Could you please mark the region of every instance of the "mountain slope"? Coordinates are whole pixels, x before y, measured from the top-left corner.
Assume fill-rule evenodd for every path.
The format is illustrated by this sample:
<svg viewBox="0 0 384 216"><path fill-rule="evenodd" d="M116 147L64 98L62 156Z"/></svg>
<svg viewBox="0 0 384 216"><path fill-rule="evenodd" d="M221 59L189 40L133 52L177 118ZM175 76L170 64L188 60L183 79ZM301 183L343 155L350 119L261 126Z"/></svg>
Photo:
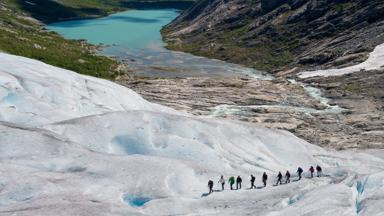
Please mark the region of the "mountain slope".
<svg viewBox="0 0 384 216"><path fill-rule="evenodd" d="M384 42L384 17L382 13L384 9L384 2L379 0L366 1L362 0L353 1L349 0L275 0L271 1L257 0L235 0L231 1L217 0L201 0L165 28L163 34L169 44L169 48L217 58L265 70L274 70L296 66L305 67L314 67L318 66L327 67L335 66L339 67L353 64L364 60L368 52L372 51L374 47Z"/></svg>
<svg viewBox="0 0 384 216"><path fill-rule="evenodd" d="M161 7L185 9L195 0L180 0L176 1L170 0L102 0L65 0L49 1L31 0L27 1L15 0L6 0L12 2L24 11L28 13L33 17L45 23L48 23L72 19L93 18L107 15L115 12L135 8Z"/></svg>
<svg viewBox="0 0 384 216"><path fill-rule="evenodd" d="M114 60L107 57L96 54L98 46L90 44L85 41L75 40L68 40L53 32L48 32L44 27L44 23L48 23L56 21L72 19L93 18L106 15L118 11L136 7L135 3L147 3L151 5L170 3L174 3L178 6L185 6L191 4L191 1L183 1L176 3L172 1L161 0L153 1L139 0L141 1L99 0L67 0L49 1L31 0L27 1L19 0L2 0L0 3L0 51L23 56L40 60L46 63L78 72L84 74L110 79L114 79L119 73L118 63ZM139 7L144 5L137 5Z"/></svg>

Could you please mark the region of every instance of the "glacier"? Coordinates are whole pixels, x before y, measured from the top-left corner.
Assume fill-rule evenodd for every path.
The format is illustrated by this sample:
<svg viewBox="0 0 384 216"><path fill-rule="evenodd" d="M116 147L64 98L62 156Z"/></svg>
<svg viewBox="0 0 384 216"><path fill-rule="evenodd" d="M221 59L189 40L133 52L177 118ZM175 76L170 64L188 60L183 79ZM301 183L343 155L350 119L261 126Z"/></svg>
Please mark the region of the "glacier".
<svg viewBox="0 0 384 216"><path fill-rule="evenodd" d="M306 142L287 131L264 128L256 124L209 117L198 117L166 107L148 102L131 90L109 81L86 76L48 65L32 59L0 53L0 215L235 215L384 215L384 150L354 151L337 151L321 148ZM305 178L296 182L297 175L293 175L293 183L273 186L277 172L290 170L293 174L299 165L307 170L309 166L318 164L323 167L325 176L321 178ZM257 189L251 190L245 189L234 191L220 191L217 182L221 174L226 177L239 175L243 177L244 188L249 187L249 174L255 174ZM207 183L210 178L215 182L214 193L207 196ZM261 175L265 171L269 176L267 188L261 188Z"/></svg>

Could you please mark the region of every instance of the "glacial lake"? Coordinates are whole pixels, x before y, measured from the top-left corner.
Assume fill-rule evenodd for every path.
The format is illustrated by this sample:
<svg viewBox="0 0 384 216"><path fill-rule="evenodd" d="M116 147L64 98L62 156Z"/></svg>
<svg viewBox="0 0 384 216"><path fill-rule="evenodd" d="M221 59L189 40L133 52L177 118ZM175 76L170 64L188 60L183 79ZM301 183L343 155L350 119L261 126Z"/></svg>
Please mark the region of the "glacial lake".
<svg viewBox="0 0 384 216"><path fill-rule="evenodd" d="M134 76L147 77L162 77L166 78L183 77L214 76L244 76L263 79L271 79L269 77L256 70L217 60L200 57L185 53L171 51L164 48L165 45L161 37L160 31L163 26L169 23L179 15L179 11L175 9L156 9L152 10L130 10L113 14L109 16L100 18L68 21L53 23L47 26L47 29L57 32L64 37L70 39L84 39L93 44L102 44L106 46L99 54L114 57L123 62L128 64Z"/></svg>
<svg viewBox="0 0 384 216"><path fill-rule="evenodd" d="M165 9L161 10L132 10L113 14L107 17L92 19L78 20L55 23L48 25L48 29L57 32L66 38L75 39L85 39L94 44L103 44L108 46L119 47L132 50L151 48L154 46L161 47L164 45L161 38L160 29L177 17L179 13L175 10L169 9Z"/></svg>

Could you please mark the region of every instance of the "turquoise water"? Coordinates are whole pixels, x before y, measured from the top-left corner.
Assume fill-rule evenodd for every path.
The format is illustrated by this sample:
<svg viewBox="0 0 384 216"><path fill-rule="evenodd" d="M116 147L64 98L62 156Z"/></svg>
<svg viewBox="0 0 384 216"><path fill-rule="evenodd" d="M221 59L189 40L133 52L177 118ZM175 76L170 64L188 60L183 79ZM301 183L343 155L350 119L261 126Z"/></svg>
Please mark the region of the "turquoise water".
<svg viewBox="0 0 384 216"><path fill-rule="evenodd" d="M123 200L127 203L133 207L140 207L144 205L146 203L152 200L151 198L147 197L136 196L129 194L124 194L123 196Z"/></svg>
<svg viewBox="0 0 384 216"><path fill-rule="evenodd" d="M265 76L259 71L247 68L217 60L200 57L185 53L171 51L164 48L160 32L161 28L178 16L179 12L175 9L157 9L155 10L131 10L114 14L106 17L94 19L68 21L51 24L47 26L48 29L57 32L66 38L71 39L84 39L94 44L103 44L107 46L100 53L100 54L114 57L124 63L128 65L131 70L130 75L144 77L159 77L163 78L186 77L211 76L247 76L264 79L269 79L269 77Z"/></svg>
<svg viewBox="0 0 384 216"><path fill-rule="evenodd" d="M116 47L129 49L132 50L156 47L162 47L163 44L160 33L160 29L179 15L178 11L173 9L161 9L157 10L133 10L117 13L104 18L80 20L68 21L50 24L46 27L50 30L55 31L67 38L74 39L85 39L94 44L103 44Z"/></svg>

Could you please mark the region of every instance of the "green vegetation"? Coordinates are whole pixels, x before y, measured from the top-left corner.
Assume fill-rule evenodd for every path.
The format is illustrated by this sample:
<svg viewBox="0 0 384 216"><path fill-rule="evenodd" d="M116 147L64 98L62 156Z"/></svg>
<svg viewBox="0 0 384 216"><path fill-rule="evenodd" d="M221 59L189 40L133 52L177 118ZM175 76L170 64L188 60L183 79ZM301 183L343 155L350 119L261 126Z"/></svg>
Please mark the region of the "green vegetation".
<svg viewBox="0 0 384 216"><path fill-rule="evenodd" d="M333 5L332 6L331 8L336 11L340 11L347 10L353 7L355 5L351 2L344 2L342 3L341 3Z"/></svg>
<svg viewBox="0 0 384 216"><path fill-rule="evenodd" d="M51 1L31 0L27 1L21 0L5 0L5 3L10 7L18 11L22 11L26 13L30 16L42 22L47 23L63 20L70 19L76 19L89 17L104 16L109 14L124 9L117 4L117 0L109 0L105 1L97 0L63 0Z"/></svg>
<svg viewBox="0 0 384 216"><path fill-rule="evenodd" d="M350 92L348 93L358 94L362 92L362 88L361 84L357 82L352 82L354 83L350 83L342 85L341 88L344 92Z"/></svg>
<svg viewBox="0 0 384 216"><path fill-rule="evenodd" d="M53 32L47 32L39 21L44 23L48 23L62 20L88 18L93 17L104 16L119 11L136 7L135 3L139 3L138 7L155 4L162 3L166 6L182 2L181 7L192 3L193 0L172 1L166 0L129 0L125 1L119 0L60 0L52 1L30 0L26 1L22 0L2 0L0 3L0 51L36 59L52 65L75 71L79 73L109 79L114 79L118 74L118 64L115 60L102 56L96 54L96 46L80 40L68 40ZM30 18L33 16L36 20Z"/></svg>
<svg viewBox="0 0 384 216"><path fill-rule="evenodd" d="M107 57L95 55L96 47L83 41L75 40L67 40L55 33L45 31L40 24L32 20L21 11L15 1L11 0L7 0L0 4L1 11L0 16L0 50L8 53L27 57L40 60L48 64L75 71L83 74L110 79L112 79L118 74L116 61Z"/></svg>
<svg viewBox="0 0 384 216"><path fill-rule="evenodd" d="M197 43L195 44L190 43L188 44L184 44L181 46L175 43L168 42L167 48L173 50L191 53L196 55L205 56L209 58L215 58L240 64L260 70L270 71L279 68L286 66L292 63L294 59L293 55L288 51L284 51L280 53L273 53L271 48L266 46L248 47L243 47L231 45L223 46L218 49L213 47L206 49L201 49L201 45Z"/></svg>
<svg viewBox="0 0 384 216"><path fill-rule="evenodd" d="M31 16L45 23L48 23L72 19L91 18L103 16L120 11L132 8L147 8L151 6L158 7L173 7L182 9L191 4L194 0L183 0L179 1L167 0L60 0L52 1L30 0L26 1L22 0L6 0L7 4L12 4L14 7L27 13Z"/></svg>
<svg viewBox="0 0 384 216"><path fill-rule="evenodd" d="M172 30L168 27L162 28L162 35L166 39L168 49L191 53L196 55L205 56L209 58L214 58L247 66L260 70L271 71L277 68L286 67L294 62L294 56L287 50L277 51L279 46L279 45L272 42L263 44L250 46L244 45L243 41L239 41L239 38L248 31L248 26L243 26L231 31L222 31L216 34L213 41L196 39L196 41L185 40L188 38L194 38L184 34L180 39L168 39L169 35Z"/></svg>

